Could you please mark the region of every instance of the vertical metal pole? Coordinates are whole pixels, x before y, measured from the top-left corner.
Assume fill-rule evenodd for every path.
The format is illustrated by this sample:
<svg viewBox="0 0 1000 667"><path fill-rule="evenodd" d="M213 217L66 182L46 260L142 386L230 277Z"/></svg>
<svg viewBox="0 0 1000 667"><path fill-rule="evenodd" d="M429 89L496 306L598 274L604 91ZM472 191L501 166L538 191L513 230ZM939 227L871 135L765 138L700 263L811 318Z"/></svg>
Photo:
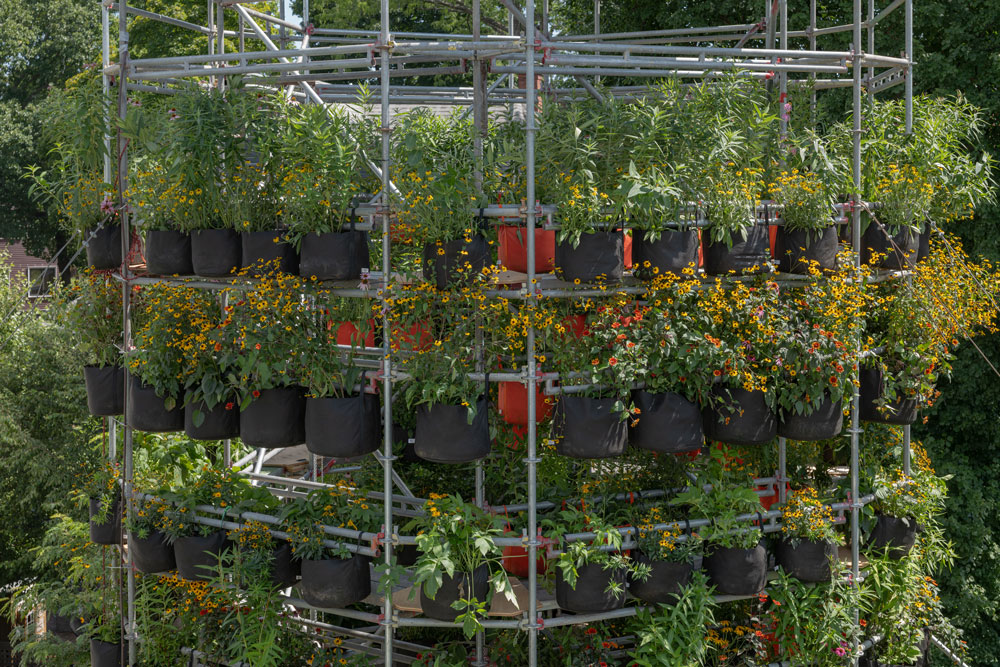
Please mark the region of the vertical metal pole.
<svg viewBox="0 0 1000 667"><path fill-rule="evenodd" d="M474 168L474 180L477 193L481 195L483 180L483 144L485 120L485 95L483 70L480 66L480 62L477 49L473 57L473 120ZM480 0L473 0L472 15L472 29L473 41L477 43L480 41L481 24L481 5Z"/></svg>
<svg viewBox="0 0 1000 667"><path fill-rule="evenodd" d="M227 470L232 467L232 440L227 438L223 442L223 462L224 466ZM222 290L220 297L220 305L223 317L224 319L229 301L229 294L227 290Z"/></svg>
<svg viewBox="0 0 1000 667"><path fill-rule="evenodd" d="M875 53L875 29L876 25L874 21L875 13L875 0L868 0L868 18L866 26L867 28L867 51L870 55ZM869 80L875 77L875 66L868 67L868 76ZM869 102L874 102L874 91L869 91L868 96Z"/></svg>
<svg viewBox="0 0 1000 667"><path fill-rule="evenodd" d="M903 439L902 462L903 471L905 475L909 476L911 472L911 426L906 424L903 428Z"/></svg>
<svg viewBox="0 0 1000 667"><path fill-rule="evenodd" d="M905 10L905 44L906 58L908 62L907 66L905 83L906 127L906 134L912 133L913 117L913 6L912 0L905 0L904 8Z"/></svg>
<svg viewBox="0 0 1000 667"><path fill-rule="evenodd" d="M601 0L594 0L594 24L595 42L600 42L601 26L600 16L601 12ZM600 76L595 76L594 79L595 83L600 83Z"/></svg>
<svg viewBox="0 0 1000 667"><path fill-rule="evenodd" d="M121 269L122 276L123 348L127 350L131 334L129 317L131 284L131 273L129 267L129 252L131 244L131 234L127 209L123 205L120 211L122 253L123 263ZM119 42L118 117L123 120L127 111L128 97L127 84L129 61L129 36L127 22L127 0L119 0ZM127 572L126 630L127 642L127 665L133 665L136 659L135 630L135 575L133 567L131 550L127 550L124 559ZM135 511L132 497L133 467L133 446L132 431L128 424L128 392L126 391L123 421L124 440L123 491L125 497L127 517L131 519ZM121 198L127 190L127 168L128 162L127 141L119 129L116 148L117 189Z"/></svg>
<svg viewBox="0 0 1000 667"><path fill-rule="evenodd" d="M858 277L861 278L861 210L859 206L862 188L861 153L862 114L861 93L862 70L858 62L861 49L861 25L862 9L861 0L854 0L853 37L854 64L852 69L853 73L853 152L852 169L854 193L852 240L855 253L855 266ZM855 387L851 408L851 451L850 455L851 517L852 586L859 586L860 531L859 526L859 431L860 425L859 412L860 400L859 389ZM860 611L856 606L853 613L856 627L860 622ZM861 340L859 336L856 342L857 360L861 358ZM853 642L854 654L857 652L857 638ZM856 656L852 661L855 666L859 663Z"/></svg>
<svg viewBox="0 0 1000 667"><path fill-rule="evenodd" d="M224 9L222 4L218 3L216 7L217 16L216 20L217 26L217 52L220 56L225 53L225 32ZM217 79L217 86L220 92L224 90L225 84L225 77L220 75Z"/></svg>
<svg viewBox="0 0 1000 667"><path fill-rule="evenodd" d="M279 25L278 32L278 44L280 49L283 50L287 48L287 30L284 25ZM286 0L278 0L279 6L279 18L284 21L286 18Z"/></svg>
<svg viewBox="0 0 1000 667"><path fill-rule="evenodd" d="M527 466L528 516L528 640L528 667L537 667L538 623L537 599L538 595L537 568L538 531L537 522L537 465L540 460L537 456L535 330L529 325L526 337L528 410ZM528 305L536 298L536 263L535 228L536 220L535 197L535 135L536 131L535 50L535 0L526 0L525 24L526 46L525 110L526 122L526 192L527 281Z"/></svg>
<svg viewBox="0 0 1000 667"><path fill-rule="evenodd" d="M778 497L779 503L784 504L787 498L787 490L785 484L787 469L787 439L779 436L778 441L779 450L778 469L776 477Z"/></svg>
<svg viewBox="0 0 1000 667"><path fill-rule="evenodd" d="M779 87L781 108L780 123L780 138L783 142L786 137L788 130L788 121L784 110L784 106L787 102L788 78L788 74L785 70L780 72ZM788 27L787 0L779 0L780 44L780 48L784 50L788 48Z"/></svg>
<svg viewBox="0 0 1000 667"><path fill-rule="evenodd" d="M207 22L208 31L207 42L207 54L212 55L214 52L214 47L216 38L215 29L214 4L213 0L206 0Z"/></svg>
<svg viewBox="0 0 1000 667"><path fill-rule="evenodd" d="M383 455L384 532L387 538L384 542L384 561L387 567L391 567L393 558L393 541L396 530L393 524L392 501L393 490L392 383L391 342L392 332L387 301L391 269L390 214L392 199L390 173L390 142L391 138L389 48L390 41L389 26L389 0L380 0L380 24L381 124L381 170L382 198L380 204L382 208L382 268L385 279L382 296L383 318L383 408L384 412ZM384 632L383 653L383 665L393 666L393 610L391 589L384 593L382 626Z"/></svg>
<svg viewBox="0 0 1000 667"><path fill-rule="evenodd" d="M101 18L102 26L102 68L105 73L110 65L110 23L108 6L102 2ZM110 184L112 176L111 156L112 152L110 130L110 109L105 120L105 131L104 135L105 149L103 160L103 181ZM102 90L106 97L110 93L110 77L106 74L102 74Z"/></svg>
<svg viewBox="0 0 1000 667"><path fill-rule="evenodd" d="M816 51L817 39L815 33L817 26L817 0L810 0L809 47L811 51ZM811 91L810 108L810 120L811 124L815 129L816 121L816 106L817 98L815 88ZM809 73L810 80L814 87L816 79L815 73Z"/></svg>

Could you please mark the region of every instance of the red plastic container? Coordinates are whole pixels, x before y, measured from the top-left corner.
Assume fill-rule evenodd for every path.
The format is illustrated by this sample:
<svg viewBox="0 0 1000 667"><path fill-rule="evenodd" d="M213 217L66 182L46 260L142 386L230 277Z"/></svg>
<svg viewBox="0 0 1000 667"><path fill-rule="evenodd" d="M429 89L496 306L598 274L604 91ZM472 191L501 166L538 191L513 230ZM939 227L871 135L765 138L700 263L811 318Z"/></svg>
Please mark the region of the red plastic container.
<svg viewBox="0 0 1000 667"><path fill-rule="evenodd" d="M777 488L775 488L774 492L769 495L760 496L760 500L761 504L765 510L770 510L773 506L779 502L779 494ZM758 485L755 490L762 491L767 490L771 487L764 485ZM790 484L785 482L786 496L790 490Z"/></svg>
<svg viewBox="0 0 1000 667"><path fill-rule="evenodd" d="M498 226L499 248L499 259L501 264L510 270L526 273L528 269L527 263L526 228L515 226ZM535 273L548 273L553 271L555 266L555 231L535 228Z"/></svg>
<svg viewBox="0 0 1000 667"><path fill-rule="evenodd" d="M528 425L528 397L526 385L516 382L499 382L498 411L506 422L517 425ZM552 405L546 402L546 397L540 387L536 386L536 423L543 420L551 414Z"/></svg>
<svg viewBox="0 0 1000 667"><path fill-rule="evenodd" d="M633 244L632 239L632 232L627 230L624 236L624 267L626 270L631 269L633 264L632 257L632 248Z"/></svg>
<svg viewBox="0 0 1000 667"><path fill-rule="evenodd" d="M586 326L586 315L572 315L564 318L563 323L570 332L577 338L585 337L589 335L589 330Z"/></svg>
<svg viewBox="0 0 1000 667"><path fill-rule="evenodd" d="M368 321L367 331L362 338L361 332L353 322L334 322L333 326L337 327L336 332L336 340L338 345L350 345L370 347L374 347L375 344L374 331L376 324L373 318Z"/></svg>
<svg viewBox="0 0 1000 667"><path fill-rule="evenodd" d="M502 566L510 575L523 578L528 576L529 565L527 548L522 546L505 546L502 550ZM539 547L537 552L536 561L536 567L538 575L545 574L547 567L547 561L544 555L545 551L545 547ZM520 534L513 531L505 531L505 537L517 536Z"/></svg>

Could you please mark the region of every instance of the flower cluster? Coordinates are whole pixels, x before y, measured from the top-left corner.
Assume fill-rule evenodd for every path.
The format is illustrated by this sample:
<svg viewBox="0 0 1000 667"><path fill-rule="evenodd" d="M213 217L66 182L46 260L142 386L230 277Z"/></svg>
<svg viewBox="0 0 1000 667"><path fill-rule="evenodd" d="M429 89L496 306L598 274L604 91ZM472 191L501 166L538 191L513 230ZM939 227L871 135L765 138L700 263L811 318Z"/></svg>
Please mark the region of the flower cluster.
<svg viewBox="0 0 1000 667"><path fill-rule="evenodd" d="M805 487L791 492L782 509L781 531L783 536L794 544L800 541L816 542L837 540L837 534L834 528L832 509L819 498L817 490L811 487Z"/></svg>

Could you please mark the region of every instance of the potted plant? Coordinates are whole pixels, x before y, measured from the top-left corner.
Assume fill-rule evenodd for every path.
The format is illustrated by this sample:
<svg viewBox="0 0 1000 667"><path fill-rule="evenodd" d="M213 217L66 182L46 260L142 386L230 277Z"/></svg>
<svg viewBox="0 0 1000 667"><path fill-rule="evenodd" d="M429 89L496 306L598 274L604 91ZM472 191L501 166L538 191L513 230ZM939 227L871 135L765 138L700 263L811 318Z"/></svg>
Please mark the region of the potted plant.
<svg viewBox="0 0 1000 667"><path fill-rule="evenodd" d="M67 325L80 335L78 347L84 358L84 376L87 393L88 412L96 416L114 416L123 414L125 383L120 349L122 326L122 298L121 287L109 276L88 271L77 277L65 290L59 289L53 305L64 313Z"/></svg>
<svg viewBox="0 0 1000 667"><path fill-rule="evenodd" d="M334 326L341 318L339 305L351 306L347 299L338 298L321 292L316 297L324 302L305 337L304 344L300 346L301 380L306 392L304 439L309 451L326 457L347 458L362 456L378 449L381 443L380 405L377 394L366 391L366 371L352 362L357 344L364 346L364 339L350 335L350 351L335 352L340 328ZM360 300L363 308L369 312L370 307L366 300Z"/></svg>
<svg viewBox="0 0 1000 667"><path fill-rule="evenodd" d="M718 281L699 293L699 306L712 323L703 333L706 342L717 349L719 365L712 369L712 385L703 399L703 425L707 439L746 446L762 444L773 440L777 433L777 419L773 409L774 399L772 367L776 367L775 350L784 329L783 311L775 307L776 284L768 281L735 284L725 287Z"/></svg>
<svg viewBox="0 0 1000 667"><path fill-rule="evenodd" d="M311 316L308 307L300 298L303 286L299 279L273 273L262 278L235 303L227 314L223 331L226 341L222 346L219 363L225 370L226 385L236 396L240 410L240 436L248 446L274 448L292 446L304 442L305 394L299 383L302 366L299 357Z"/></svg>
<svg viewBox="0 0 1000 667"><path fill-rule="evenodd" d="M85 245L88 264L93 270L116 270L122 266L122 238L119 217L121 202L115 202L112 187L103 179L103 164L108 152L104 142L112 101L109 95L103 91L98 77L92 77L54 93L52 103L45 105L43 124L47 141L54 146L52 167L48 172L33 166L28 169L27 175L33 182L29 192L35 199L54 207L60 225L68 234L78 236Z"/></svg>
<svg viewBox="0 0 1000 667"><path fill-rule="evenodd" d="M208 298L198 290L161 283L144 286L133 286L133 305L131 310L133 348L128 351L127 360L129 370L127 416L129 425L138 430L152 432L182 431L184 427L184 412L181 401L184 374L187 369L184 352L180 345L182 336L190 334L191 320L187 317L207 308Z"/></svg>
<svg viewBox="0 0 1000 667"><path fill-rule="evenodd" d="M421 607L425 616L441 620L459 622L466 637L471 637L482 628L481 620L487 615L493 594L502 594L516 607L517 602L507 574L501 563L501 550L492 540L502 534L502 518L488 513L458 496L431 493L423 508L424 514L410 522L406 529L416 531L418 554L414 571L412 596L419 592Z"/></svg>
<svg viewBox="0 0 1000 667"><path fill-rule="evenodd" d="M147 498L137 495L133 497L134 509L133 513L127 517L126 526L128 533L128 548L131 555L132 563L141 573L150 574L170 571L176 568L176 563L173 547L167 536L160 528L163 523L164 514L170 507L159 498Z"/></svg>
<svg viewBox="0 0 1000 667"><path fill-rule="evenodd" d="M907 555L913 547L921 527L933 525L946 497L946 478L937 477L931 469L922 469L918 466L908 477L901 469L881 470L876 474L872 483L875 499L871 505L876 521L869 535L867 545L873 552L886 555L891 559L897 560Z"/></svg>
<svg viewBox="0 0 1000 667"><path fill-rule="evenodd" d="M832 219L835 188L830 180L814 172L793 168L781 171L771 189L775 202L783 206L776 244L776 252L779 270L800 274L809 274L811 266L823 271L835 270L839 247L837 231ZM799 147L800 154L805 153L805 147Z"/></svg>
<svg viewBox="0 0 1000 667"><path fill-rule="evenodd" d="M228 470L223 471L205 467L195 481L179 491L167 491L156 494L174 506L162 512L158 528L173 546L178 573L183 578L190 581L212 579L213 571L219 568L219 560L227 545L227 531L196 521L196 507L200 505L213 506L239 517L241 506L249 504L255 496L249 483L243 478Z"/></svg>
<svg viewBox="0 0 1000 667"><path fill-rule="evenodd" d="M767 270L770 255L768 225L758 223L756 213L764 186L762 170L743 161L737 162L724 157L712 163L704 175L706 186L704 197L707 218L709 222L703 248L705 272L710 275L740 274Z"/></svg>
<svg viewBox="0 0 1000 667"><path fill-rule="evenodd" d="M781 525L781 538L777 545L775 554L779 565L791 576L802 581L810 582L829 581L834 570L831 564L837 561L838 535L834 527L832 509L819 498L817 490L809 486L791 492L782 508Z"/></svg>
<svg viewBox="0 0 1000 667"><path fill-rule="evenodd" d="M147 272L156 275L189 275L194 272L191 256L191 235L177 228L178 211L184 211L190 199L200 195L193 190L186 190L180 182L170 179L165 168L152 155L142 155L137 160L130 178L128 198L135 215L134 219L136 231L143 233L145 238L144 254Z"/></svg>
<svg viewBox="0 0 1000 667"><path fill-rule="evenodd" d="M473 130L470 122L436 117L426 109L417 109L400 118L400 140L394 146L397 168L395 181L406 204L399 213L400 219L411 231L411 237L422 243L421 266L424 279L443 289L454 283L467 283L476 279L491 262L490 244L476 221L473 210L486 204L472 177L475 170L471 140Z"/></svg>
<svg viewBox="0 0 1000 667"><path fill-rule="evenodd" d="M257 520L248 520L238 528L227 532L228 541L234 548L230 559L235 562L234 570L250 582L265 580L277 588L287 588L296 584L301 568L301 560L293 557L291 542L273 537L267 525Z"/></svg>
<svg viewBox="0 0 1000 667"><path fill-rule="evenodd" d="M358 172L361 165L358 147L352 136L354 130L347 110L311 104L286 104L281 106L285 119L278 128L279 143L276 150L280 160L276 165L282 218L287 221L289 241L300 250L299 274L305 278L315 277L320 280L352 280L360 277L362 269L369 266L368 232L353 230L355 218L351 212L353 200L360 192Z"/></svg>
<svg viewBox="0 0 1000 667"><path fill-rule="evenodd" d="M712 651L713 644L706 635L706 629L715 626L715 613L718 608L704 574L695 571L689 583L679 589L677 596L672 597L672 604L638 609L634 621L628 625L636 637L635 647L629 652L630 663L642 667L668 665L679 667L702 667Z"/></svg>
<svg viewBox="0 0 1000 667"><path fill-rule="evenodd" d="M705 546L704 568L719 593L729 595L756 595L762 591L766 582L767 554L763 541L763 528L750 526L746 516L760 513L760 503L756 492L749 486L733 484L735 476L728 476L723 462L728 455L727 451L713 448L706 473L675 499L680 503L689 506L694 514L712 521L699 532Z"/></svg>
<svg viewBox="0 0 1000 667"><path fill-rule="evenodd" d="M338 483L336 488L313 489L305 498L297 498L283 508L281 514L282 523L286 528L294 557L301 561L300 595L309 605L324 609L340 609L359 602L371 593L370 559L351 550L343 537L327 535L324 526L334 526L358 531L359 540L363 532L375 533L380 525L380 516L363 495L359 495L345 483Z"/></svg>
<svg viewBox="0 0 1000 667"><path fill-rule="evenodd" d="M487 299L481 292L470 289L455 293L429 295L423 286L411 291L404 291L391 301L392 321L402 328L419 324L427 331L431 342L421 349L400 350L398 366L415 380L408 382L402 394L406 406L416 412L414 452L421 458L438 463L464 463L482 458L490 452L488 375L482 380L470 378L470 374L476 371L479 360L492 359L497 349L500 331L486 323L497 322L505 315L503 304L497 300ZM481 340L477 346L477 334Z"/></svg>
<svg viewBox="0 0 1000 667"><path fill-rule="evenodd" d="M592 335L609 347L614 357L627 362L613 367L629 369L634 375L622 378L623 385L631 381L643 383L643 388L631 390L632 409L628 425L628 441L634 446L651 451L673 453L694 451L704 444L704 434L700 404L713 380L712 369L722 365L719 347L706 340L704 332L709 324L698 303L699 296L693 282L676 279L671 275L655 276L646 295L646 308L637 308L625 325L618 327L594 327Z"/></svg>
<svg viewBox="0 0 1000 667"><path fill-rule="evenodd" d="M120 482L121 478L120 466L116 462L103 461L95 469L84 475L84 481L79 494L88 501L90 538L95 544L112 545L121 543L121 522L123 511Z"/></svg>
<svg viewBox="0 0 1000 667"><path fill-rule="evenodd" d="M172 107L159 111L167 117L161 137L154 139L158 148L154 153L166 169L168 182L175 183L179 191L176 223L178 231L190 233L192 266L196 275L210 277L228 276L241 267L242 250L235 222L244 208L234 193L241 189L248 189L246 164L249 148L246 138L255 116L250 109L256 102L242 87L238 77L233 77L225 93L215 88L207 90L194 87L181 91L171 99ZM229 205L237 206L237 210L229 210Z"/></svg>
<svg viewBox="0 0 1000 667"><path fill-rule="evenodd" d="M619 608L624 604L627 579L630 572L636 571L634 566L621 551L622 533L595 512L571 507L557 513L555 518L546 518L542 523L545 536L559 543L561 551L552 561L550 571L555 571L556 601L561 609L576 613L597 613Z"/></svg>
<svg viewBox="0 0 1000 667"><path fill-rule="evenodd" d="M645 570L634 574L630 577L629 590L633 596L645 602L659 604L674 604L683 593L683 589L691 583L695 559L702 554L700 536L694 532L685 533L676 522L671 522L662 508L652 507L639 515L634 523L634 534L639 549L632 551L632 558Z"/></svg>

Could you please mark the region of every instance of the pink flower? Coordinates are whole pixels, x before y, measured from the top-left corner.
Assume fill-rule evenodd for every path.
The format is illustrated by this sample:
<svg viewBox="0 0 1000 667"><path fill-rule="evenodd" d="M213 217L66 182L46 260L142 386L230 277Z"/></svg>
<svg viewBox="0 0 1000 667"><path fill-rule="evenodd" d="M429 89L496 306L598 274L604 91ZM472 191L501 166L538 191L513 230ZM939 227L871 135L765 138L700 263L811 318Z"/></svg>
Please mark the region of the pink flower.
<svg viewBox="0 0 1000 667"><path fill-rule="evenodd" d="M113 214L115 209L113 201L107 195L102 201L100 205L100 209L101 213L105 215L109 215Z"/></svg>

